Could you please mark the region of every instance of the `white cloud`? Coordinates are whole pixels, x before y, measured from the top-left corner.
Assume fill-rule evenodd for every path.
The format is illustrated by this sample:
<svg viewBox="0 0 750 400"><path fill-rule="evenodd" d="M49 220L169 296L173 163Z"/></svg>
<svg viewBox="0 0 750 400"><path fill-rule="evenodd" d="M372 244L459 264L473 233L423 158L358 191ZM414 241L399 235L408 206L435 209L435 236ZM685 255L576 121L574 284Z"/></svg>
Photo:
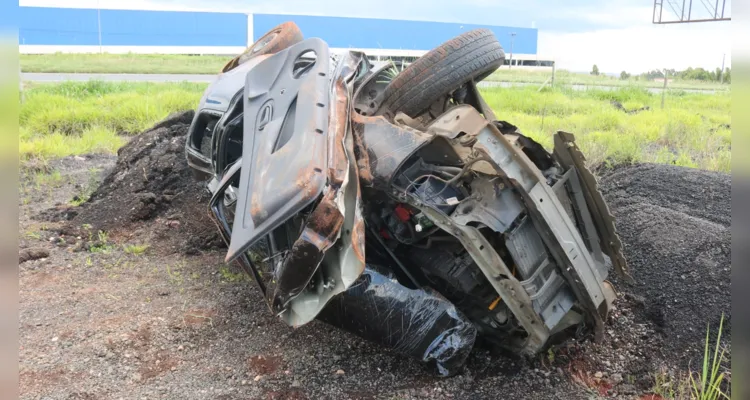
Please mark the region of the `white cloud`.
<svg viewBox="0 0 750 400"><path fill-rule="evenodd" d="M610 29L576 33L567 33L544 31L540 30L538 48L539 56L555 58L558 68L576 71L589 71L595 63L601 72L618 73L623 70L633 73L638 73L653 69L672 68L679 70L689 67L701 67L712 70L721 66L722 56L726 53L726 66L731 65L731 25L725 22L638 26L630 28Z"/></svg>

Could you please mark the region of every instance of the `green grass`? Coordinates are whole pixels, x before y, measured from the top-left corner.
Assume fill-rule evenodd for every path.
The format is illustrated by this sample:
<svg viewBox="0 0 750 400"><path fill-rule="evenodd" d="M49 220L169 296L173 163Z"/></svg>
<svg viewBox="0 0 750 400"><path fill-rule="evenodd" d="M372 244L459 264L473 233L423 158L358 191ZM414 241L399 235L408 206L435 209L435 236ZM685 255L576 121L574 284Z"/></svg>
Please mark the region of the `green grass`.
<svg viewBox="0 0 750 400"><path fill-rule="evenodd" d="M25 89L19 115L19 151L22 158L36 157L53 158L78 154L99 153L112 154L126 142L126 136L140 132L175 111L195 108L206 85L185 83L109 83L90 81L33 85Z"/></svg>
<svg viewBox="0 0 750 400"><path fill-rule="evenodd" d="M217 74L233 56L199 55L139 54L100 54L96 53L84 54L70 54L56 53L39 55L25 54L20 55L20 64L23 72L93 73L110 73L179 74ZM557 85L594 85L621 86L636 85L646 87L662 87L663 83L639 80L634 77L627 80L621 80L617 77L602 75L595 76L583 73L575 73L560 69L556 71L555 81ZM490 76L488 80L511 82L542 83L550 77L551 71L533 71L517 69L501 69ZM711 82L684 80L673 80L668 86L673 88L714 89L728 89L729 85Z"/></svg>
<svg viewBox="0 0 750 400"><path fill-rule="evenodd" d="M699 94L676 92L667 97L664 110L660 108L660 96L651 94L642 88L628 87L612 91L596 90L580 91L556 89L539 92L534 87L494 88L482 90L485 98L500 120L506 120L519 127L521 131L539 142L548 149L552 148L552 134L559 129L576 134L576 140L591 164L607 161L620 162L647 162L666 163L712 170L729 171L731 162L730 97L728 93L710 94ZM634 114L628 114L610 105L612 100L620 101L628 110L648 106L650 110Z"/></svg>
<svg viewBox="0 0 750 400"><path fill-rule="evenodd" d="M145 253L149 248L150 246L147 244L142 244L138 245L134 244L129 244L131 245L125 245L123 248L124 252L128 254L137 255L141 255Z"/></svg>
<svg viewBox="0 0 750 400"><path fill-rule="evenodd" d="M704 94L673 91L667 96L664 110L660 106L661 97L635 85L609 91L597 90L577 91L558 87L539 91L534 87L492 88L482 89L482 93L499 118L514 124L525 133L551 150L553 133L558 129L573 133L591 165L606 161L667 163L712 170L729 171L731 162L730 93ZM127 139L127 135L142 131L175 111L195 108L207 84L173 83L106 83L94 82L34 85L27 90L20 117L20 152L22 158L39 157L57 157L74 154L97 153L114 153ZM629 115L611 105L612 100L620 101L628 110L648 106L651 110Z"/></svg>
<svg viewBox="0 0 750 400"><path fill-rule="evenodd" d="M154 73L215 74L219 72L227 62L231 60L231 56L194 55L128 54L70 54L57 53L41 55L20 55L20 63L22 72L94 73Z"/></svg>

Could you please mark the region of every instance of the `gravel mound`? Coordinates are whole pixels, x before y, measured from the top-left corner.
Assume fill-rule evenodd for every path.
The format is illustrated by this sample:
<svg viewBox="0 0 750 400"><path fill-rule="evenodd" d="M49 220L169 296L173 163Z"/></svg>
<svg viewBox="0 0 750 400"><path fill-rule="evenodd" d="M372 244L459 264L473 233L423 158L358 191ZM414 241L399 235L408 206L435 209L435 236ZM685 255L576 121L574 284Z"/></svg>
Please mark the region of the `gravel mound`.
<svg viewBox="0 0 750 400"><path fill-rule="evenodd" d="M721 340L730 343L731 315L730 275L731 270L731 176L726 174L666 165L643 165L621 166L603 172L600 182L601 189L614 214L632 275L636 282L633 286L621 283L616 286L625 294L625 306L629 306L634 314L634 324L645 322L648 330L640 343L671 366L680 368L699 367L708 323L716 333L722 313L726 315Z"/></svg>
<svg viewBox="0 0 750 400"><path fill-rule="evenodd" d="M118 159L114 167L86 202L77 211L68 224L68 231L75 230L80 234L83 226L96 232L100 230L118 236L142 236L160 239L180 251L190 254L224 245L208 213L207 204L209 196L202 184L193 178L184 156L184 144L189 127L194 115L193 110L173 114L137 136L118 151Z"/></svg>

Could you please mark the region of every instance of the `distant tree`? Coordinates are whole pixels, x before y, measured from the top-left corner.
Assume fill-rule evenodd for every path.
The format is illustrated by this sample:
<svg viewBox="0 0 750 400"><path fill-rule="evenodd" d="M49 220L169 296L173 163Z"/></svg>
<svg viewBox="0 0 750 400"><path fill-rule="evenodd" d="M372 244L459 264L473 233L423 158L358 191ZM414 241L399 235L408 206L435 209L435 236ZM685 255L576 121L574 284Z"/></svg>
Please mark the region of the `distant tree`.
<svg viewBox="0 0 750 400"><path fill-rule="evenodd" d="M632 76L625 71L622 71L620 75L620 79L623 80L627 80Z"/></svg>
<svg viewBox="0 0 750 400"><path fill-rule="evenodd" d="M727 83L731 83L731 70L730 68L726 68L724 72L724 82Z"/></svg>
<svg viewBox="0 0 750 400"><path fill-rule="evenodd" d="M714 74L715 78L715 81L721 81L722 72L721 68L717 67Z"/></svg>
<svg viewBox="0 0 750 400"><path fill-rule="evenodd" d="M659 70L653 70L646 73L643 73L640 75L643 80L647 80L648 81L659 78L663 78L665 76L664 75L663 71Z"/></svg>
<svg viewBox="0 0 750 400"><path fill-rule="evenodd" d="M694 80L709 81L715 79L715 77L712 77L712 73L700 67L696 68L689 67L684 71L680 72L678 76L682 79Z"/></svg>
<svg viewBox="0 0 750 400"><path fill-rule="evenodd" d="M598 76L600 74L599 71L599 70L596 64L594 64L592 69L591 74L594 75Z"/></svg>

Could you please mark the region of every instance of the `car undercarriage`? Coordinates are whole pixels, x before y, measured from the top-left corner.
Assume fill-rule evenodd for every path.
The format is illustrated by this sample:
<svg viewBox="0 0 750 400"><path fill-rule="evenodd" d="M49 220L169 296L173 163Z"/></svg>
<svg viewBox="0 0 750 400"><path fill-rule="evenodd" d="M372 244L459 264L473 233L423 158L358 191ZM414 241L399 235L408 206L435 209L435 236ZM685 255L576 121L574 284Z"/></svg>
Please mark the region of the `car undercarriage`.
<svg viewBox="0 0 750 400"><path fill-rule="evenodd" d="M203 96L186 142L187 161L211 193L210 211L228 247L226 261L237 261L258 284L271 311L289 326L297 327L318 319L435 366L441 376L457 373L477 339L521 355L535 355L556 340L588 330L599 336L616 294L607 279L612 268L627 278L627 268L613 219L571 133L555 132L552 154L513 125L496 117L476 86L503 63L505 54L491 31L479 29L459 35L405 67L396 61L375 67L361 51L332 56L326 42L317 38L303 39L288 22L261 39L248 52L229 63Z"/></svg>

